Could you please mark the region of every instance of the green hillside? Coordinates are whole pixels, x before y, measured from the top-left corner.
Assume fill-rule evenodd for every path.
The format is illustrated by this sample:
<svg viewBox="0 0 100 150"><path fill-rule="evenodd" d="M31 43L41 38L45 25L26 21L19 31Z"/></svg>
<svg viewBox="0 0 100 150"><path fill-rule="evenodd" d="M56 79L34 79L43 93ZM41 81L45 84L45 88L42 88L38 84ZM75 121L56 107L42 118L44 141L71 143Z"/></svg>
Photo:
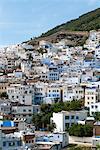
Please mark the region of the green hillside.
<svg viewBox="0 0 100 150"><path fill-rule="evenodd" d="M100 8L99 8L95 10L87 13L74 20L72 20L68 22L55 27L56 28L54 28L43 34L42 33L42 37L45 37L51 35L55 33L63 30L64 32L64 30L73 31L87 31L100 29Z"/></svg>

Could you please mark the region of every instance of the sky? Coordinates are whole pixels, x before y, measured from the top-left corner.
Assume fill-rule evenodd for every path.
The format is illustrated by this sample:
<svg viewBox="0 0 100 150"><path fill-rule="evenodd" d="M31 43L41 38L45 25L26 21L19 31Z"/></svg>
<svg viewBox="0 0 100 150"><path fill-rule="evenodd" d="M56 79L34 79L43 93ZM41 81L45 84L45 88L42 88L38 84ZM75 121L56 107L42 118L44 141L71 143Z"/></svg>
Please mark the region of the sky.
<svg viewBox="0 0 100 150"><path fill-rule="evenodd" d="M55 27L55 26L76 18L83 14L100 7L100 0L0 0L0 46L15 44L20 43L24 41L28 40L32 37L38 36L52 28Z"/></svg>

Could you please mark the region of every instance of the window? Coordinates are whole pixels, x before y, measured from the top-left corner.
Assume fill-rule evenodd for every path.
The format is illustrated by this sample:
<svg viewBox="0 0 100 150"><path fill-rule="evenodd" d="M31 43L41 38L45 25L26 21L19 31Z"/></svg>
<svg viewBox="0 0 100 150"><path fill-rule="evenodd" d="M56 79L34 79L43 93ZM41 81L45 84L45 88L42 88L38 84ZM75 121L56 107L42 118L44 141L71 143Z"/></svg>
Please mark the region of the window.
<svg viewBox="0 0 100 150"><path fill-rule="evenodd" d="M96 96L96 100L98 100L98 96Z"/></svg>
<svg viewBox="0 0 100 150"><path fill-rule="evenodd" d="M91 98L94 99L94 97Z"/></svg>
<svg viewBox="0 0 100 150"><path fill-rule="evenodd" d="M27 91L25 91L25 94L27 94Z"/></svg>
<svg viewBox="0 0 100 150"><path fill-rule="evenodd" d="M71 119L74 119L74 116L71 116Z"/></svg>
<svg viewBox="0 0 100 150"><path fill-rule="evenodd" d="M3 111L3 108L0 109Z"/></svg>
<svg viewBox="0 0 100 150"><path fill-rule="evenodd" d="M77 121L79 118L79 116L76 116Z"/></svg>
<svg viewBox="0 0 100 150"><path fill-rule="evenodd" d="M95 108L98 108L97 104L96 106L95 104Z"/></svg>
<svg viewBox="0 0 100 150"><path fill-rule="evenodd" d="M91 107L94 108L93 104Z"/></svg>
<svg viewBox="0 0 100 150"><path fill-rule="evenodd" d="M69 119L69 116L65 116L65 119Z"/></svg>
<svg viewBox="0 0 100 150"><path fill-rule="evenodd" d="M3 142L3 146L5 147L6 146L6 142Z"/></svg>
<svg viewBox="0 0 100 150"><path fill-rule="evenodd" d="M69 123L66 123L65 125L67 130L69 127Z"/></svg>
<svg viewBox="0 0 100 150"><path fill-rule="evenodd" d="M16 123L15 126L18 127L18 123Z"/></svg>
<svg viewBox="0 0 100 150"><path fill-rule="evenodd" d="M32 143L34 143L34 140L32 140Z"/></svg>
<svg viewBox="0 0 100 150"><path fill-rule="evenodd" d="M10 146L14 146L16 144L14 142L10 142L9 145Z"/></svg>
<svg viewBox="0 0 100 150"><path fill-rule="evenodd" d="M20 146L21 146L21 141L17 141L17 145Z"/></svg>
<svg viewBox="0 0 100 150"><path fill-rule="evenodd" d="M26 112L25 108L24 110L23 108L23 112Z"/></svg>

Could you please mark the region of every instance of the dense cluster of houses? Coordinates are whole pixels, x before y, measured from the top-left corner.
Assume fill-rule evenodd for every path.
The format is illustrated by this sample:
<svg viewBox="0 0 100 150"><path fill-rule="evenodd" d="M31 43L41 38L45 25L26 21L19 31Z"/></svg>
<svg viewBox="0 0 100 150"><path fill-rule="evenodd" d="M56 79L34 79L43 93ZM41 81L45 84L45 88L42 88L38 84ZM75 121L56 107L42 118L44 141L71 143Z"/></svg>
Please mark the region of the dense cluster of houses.
<svg viewBox="0 0 100 150"><path fill-rule="evenodd" d="M92 118L95 112L100 112L100 31L90 31L89 37L86 42L83 46L72 47L67 45L67 40L64 39L57 43L51 43L47 41L40 41L37 48L31 45L24 43L3 48L0 49L0 94L5 93L7 94L7 98L2 98L1 96L0 103L1 120L0 123L0 140L2 149L15 150L19 149L18 147L25 149L27 149L28 146L35 149L41 149L45 147L48 149L61 149L61 146L64 147L68 145L68 136L65 131L65 125L70 126L74 123L78 123L80 121L87 120L87 116L88 112L86 110L66 112L62 111L63 112L54 113L51 119L56 125L56 131L50 135L40 135L36 136L34 132L33 128L28 127L28 125L32 126L31 122L33 113L41 113L40 106L42 103L51 104L62 101L63 102L68 102L74 100L84 100L84 108L89 108L89 114ZM96 147L95 141L100 143L100 132L99 131L97 137L94 133L93 142ZM3 117L11 117L12 123L11 121L5 122ZM97 123L97 127L98 127L100 131L100 123ZM17 120L17 126L14 125ZM17 147L14 149L13 147Z"/></svg>

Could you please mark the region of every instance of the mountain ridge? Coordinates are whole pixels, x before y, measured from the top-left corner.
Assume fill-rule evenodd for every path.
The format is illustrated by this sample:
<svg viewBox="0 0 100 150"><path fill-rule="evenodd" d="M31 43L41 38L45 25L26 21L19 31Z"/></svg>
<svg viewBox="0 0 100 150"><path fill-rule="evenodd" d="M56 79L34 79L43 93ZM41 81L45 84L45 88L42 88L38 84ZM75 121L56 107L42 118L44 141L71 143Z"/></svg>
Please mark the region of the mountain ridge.
<svg viewBox="0 0 100 150"><path fill-rule="evenodd" d="M83 45L85 42L89 34L89 31L92 30L96 30L100 29L100 8L99 8L97 9L96 9L90 12L84 14L80 16L79 17L79 18L72 20L57 26L38 37L34 39L29 40L28 43L33 45L37 45L38 44L40 40L46 40L53 43L57 42L63 39L69 40L68 41L68 45L74 46Z"/></svg>
<svg viewBox="0 0 100 150"><path fill-rule="evenodd" d="M54 29L56 32L61 30L76 31L87 31L100 29L100 8L99 8L97 9L96 9L90 12L84 14L80 16L79 17L79 18L74 19L62 24L57 26L50 30L45 33L42 34L42 36L46 36L50 35L50 32L53 32ZM90 25L92 26L89 26Z"/></svg>

